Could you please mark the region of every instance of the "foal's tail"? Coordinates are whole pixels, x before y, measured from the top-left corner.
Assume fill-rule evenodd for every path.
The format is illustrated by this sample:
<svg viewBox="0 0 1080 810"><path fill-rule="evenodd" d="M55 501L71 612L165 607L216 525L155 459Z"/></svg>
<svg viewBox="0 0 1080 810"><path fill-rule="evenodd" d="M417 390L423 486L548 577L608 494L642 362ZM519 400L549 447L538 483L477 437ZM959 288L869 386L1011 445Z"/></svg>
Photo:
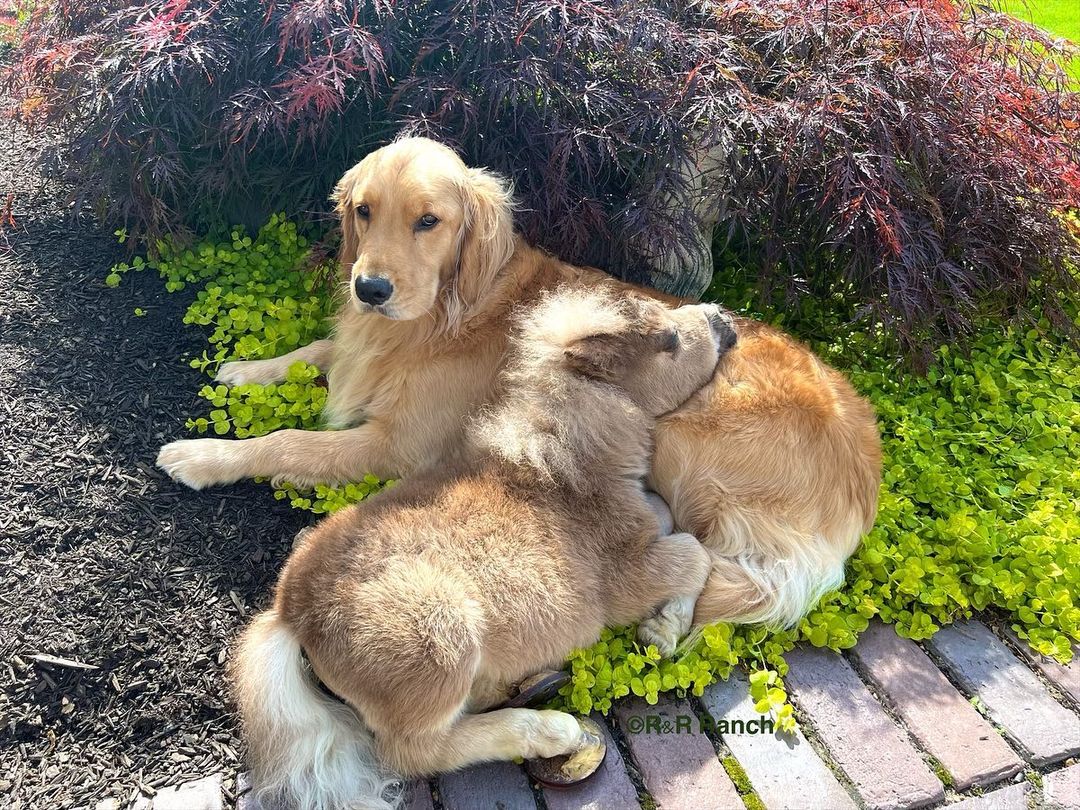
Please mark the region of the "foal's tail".
<svg viewBox="0 0 1080 810"><path fill-rule="evenodd" d="M304 663L301 647L292 629L273 608L259 615L244 632L230 672L246 735L256 791L265 806L279 806L301 810L391 810L400 802L393 790L396 781L381 770L375 756L372 737L353 710L320 690Z"/></svg>

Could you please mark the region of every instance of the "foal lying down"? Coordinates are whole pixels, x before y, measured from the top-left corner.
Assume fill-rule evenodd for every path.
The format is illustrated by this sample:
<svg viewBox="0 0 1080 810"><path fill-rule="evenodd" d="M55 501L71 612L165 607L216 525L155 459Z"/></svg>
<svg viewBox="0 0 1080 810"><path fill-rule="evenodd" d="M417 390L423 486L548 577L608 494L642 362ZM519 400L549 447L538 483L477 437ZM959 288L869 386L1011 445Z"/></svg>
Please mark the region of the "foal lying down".
<svg viewBox="0 0 1080 810"><path fill-rule="evenodd" d="M730 317L713 304L669 308L653 300L591 288L564 288L537 303L517 327L502 401L473 422L462 458L439 471L423 473L321 522L303 538L281 574L272 608L256 618L244 634L231 671L258 788L263 798L306 809L382 807L389 773L410 776L450 771L483 761L570 755L563 769L570 779L599 765L602 742L590 725L564 712L495 707L523 677L560 664L574 648L595 642L603 627L641 621L676 623L685 634L712 563L706 549L690 534L664 535L644 491L655 418L674 409L712 378L719 359L736 341ZM305 654L316 676L349 707L323 693L305 669Z"/></svg>

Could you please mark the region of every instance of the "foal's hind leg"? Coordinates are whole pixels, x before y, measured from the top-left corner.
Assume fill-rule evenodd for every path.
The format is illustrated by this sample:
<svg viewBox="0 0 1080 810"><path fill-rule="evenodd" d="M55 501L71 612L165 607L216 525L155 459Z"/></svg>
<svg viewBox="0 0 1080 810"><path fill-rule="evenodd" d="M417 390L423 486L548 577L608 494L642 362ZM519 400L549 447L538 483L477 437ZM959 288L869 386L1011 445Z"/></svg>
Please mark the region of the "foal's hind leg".
<svg viewBox="0 0 1080 810"><path fill-rule="evenodd" d="M660 537L650 545L641 574L647 581L643 593L651 594L655 600L645 608L658 606L653 614L639 624L636 638L643 644L654 644L663 656L669 656L675 651L678 642L691 630L695 604L704 587L710 571L710 558L708 553L694 536L686 533L678 533Z"/></svg>
<svg viewBox="0 0 1080 810"><path fill-rule="evenodd" d="M427 775L457 770L480 762L544 758L570 754L601 744L573 715L558 711L521 709L502 709L478 714L463 714L446 729L413 735L389 734L379 739L380 753L393 767L408 775Z"/></svg>
<svg viewBox="0 0 1080 810"><path fill-rule="evenodd" d="M473 712L481 712L500 704L509 698L513 690L512 684L499 680L477 677L472 684L466 704L467 710Z"/></svg>

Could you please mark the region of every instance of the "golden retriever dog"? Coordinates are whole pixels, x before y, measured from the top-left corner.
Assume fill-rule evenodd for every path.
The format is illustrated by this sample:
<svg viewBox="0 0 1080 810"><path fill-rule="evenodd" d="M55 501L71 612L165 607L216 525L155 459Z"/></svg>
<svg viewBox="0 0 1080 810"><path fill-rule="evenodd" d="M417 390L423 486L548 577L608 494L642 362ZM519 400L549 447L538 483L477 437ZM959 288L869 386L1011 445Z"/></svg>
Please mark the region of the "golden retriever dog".
<svg viewBox="0 0 1080 810"><path fill-rule="evenodd" d="M273 605L246 629L231 669L258 791L272 801L307 810L381 806L390 770L404 776L427 776L486 761L570 755L561 772L571 780L598 767L603 749L599 734L568 713L517 708L488 709L508 697L511 685L545 667L560 666L572 649L596 642L603 627L640 621L671 599L696 600L710 573L711 559L692 534L664 534L644 490L656 417L671 411L712 378L720 355L736 342L731 318L713 304L686 305L672 311L658 302L594 287L550 293L525 317L504 376L506 396L474 421L458 459L319 522L299 543L280 574ZM305 669L304 654L316 676L350 708L322 692Z"/></svg>
<svg viewBox="0 0 1080 810"><path fill-rule="evenodd" d="M261 475L302 484L355 480L366 473L403 478L446 462L463 445L465 421L479 408L498 399L498 375L507 355L510 312L563 283L584 283L600 288L629 288L593 269L571 266L524 242L513 230L513 199L506 182L483 170L466 166L451 149L430 140L410 137L374 151L344 175L334 192L343 233L341 260L349 298L339 307L334 335L276 359L223 364L217 378L227 384L280 381L291 363L304 359L328 372L327 431L286 430L247 440L194 439L172 442L161 449L157 463L177 480L199 489ZM792 625L826 592L842 582L844 564L874 520L880 479L880 445L874 412L845 379L797 341L762 323L738 319L739 344L725 356L709 386L659 422L649 484L669 504L679 528L698 537L712 556L712 574L696 608L696 623L724 620ZM666 653L674 646L670 639L651 639ZM676 299L640 290L670 303Z"/></svg>

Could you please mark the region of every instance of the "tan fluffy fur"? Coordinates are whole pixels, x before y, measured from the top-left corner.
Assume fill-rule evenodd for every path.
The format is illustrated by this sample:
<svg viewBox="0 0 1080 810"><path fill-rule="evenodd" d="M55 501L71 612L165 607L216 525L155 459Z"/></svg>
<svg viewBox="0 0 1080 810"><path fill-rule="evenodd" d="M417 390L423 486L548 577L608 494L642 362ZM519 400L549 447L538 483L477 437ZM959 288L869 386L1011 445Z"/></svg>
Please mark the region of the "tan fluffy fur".
<svg viewBox="0 0 1080 810"><path fill-rule="evenodd" d="M699 304L670 311L655 301L568 288L546 300L527 318L506 376L508 395L469 430L460 459L438 470L414 475L393 489L326 519L306 534L281 573L273 606L247 629L231 669L257 784L265 798L305 810L387 806L388 770L406 776L434 774L489 760L568 755L594 742L575 718L562 712L513 709L484 710L505 698L511 685L542 668L559 665L573 648L595 642L604 626L639 621L673 598L694 601L709 575L710 559L690 534L660 535L658 520L643 491L656 415L669 411L710 379L734 332L717 308ZM355 715L320 692L304 669L302 649L319 678L355 710ZM670 352L667 340L677 328L682 349Z"/></svg>
<svg viewBox="0 0 1080 810"><path fill-rule="evenodd" d="M568 265L514 237L508 186L488 173L465 166L448 148L427 139L404 139L373 153L346 174L335 192L344 235L342 266L349 287L355 277L379 274L393 281L395 292L387 307L375 312L352 296L339 309L334 336L276 360L224 364L218 378L229 383L278 380L297 358L329 368L328 420L342 431L285 431L242 441L204 439L175 442L163 448L158 463L178 480L199 488L259 475L303 483L353 479L370 471L381 476L406 477L444 462L462 446L467 415L499 397L498 373L506 355L511 311L565 281L602 287L627 287L594 270ZM792 625L825 590L840 584L844 563L874 519L880 474L879 438L872 409L843 378L796 341L758 322L740 321L740 343L724 360L712 385L659 424L650 484L670 503L678 526L696 535L710 551L714 568L694 618L699 622L724 619ZM441 219L434 231L418 233L413 222L426 212ZM356 215L361 202L370 206L369 221ZM672 298L641 290L669 302Z"/></svg>

